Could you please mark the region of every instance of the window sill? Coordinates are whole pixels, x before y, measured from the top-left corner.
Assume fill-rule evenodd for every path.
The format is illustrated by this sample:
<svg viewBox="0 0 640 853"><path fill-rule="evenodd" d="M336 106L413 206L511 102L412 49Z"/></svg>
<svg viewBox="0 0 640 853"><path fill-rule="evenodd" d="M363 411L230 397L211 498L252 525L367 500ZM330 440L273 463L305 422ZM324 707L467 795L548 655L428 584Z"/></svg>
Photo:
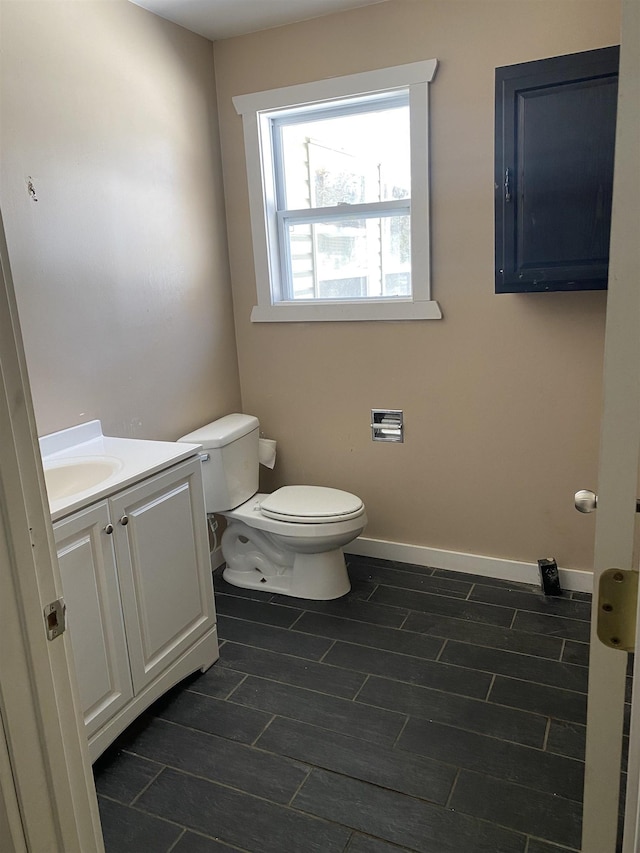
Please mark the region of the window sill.
<svg viewBox="0 0 640 853"><path fill-rule="evenodd" d="M438 303L432 300L414 302L404 301L386 303L376 302L340 302L305 304L282 303L268 306L254 306L251 315L251 322L313 322L389 320L394 321L442 319L442 313Z"/></svg>

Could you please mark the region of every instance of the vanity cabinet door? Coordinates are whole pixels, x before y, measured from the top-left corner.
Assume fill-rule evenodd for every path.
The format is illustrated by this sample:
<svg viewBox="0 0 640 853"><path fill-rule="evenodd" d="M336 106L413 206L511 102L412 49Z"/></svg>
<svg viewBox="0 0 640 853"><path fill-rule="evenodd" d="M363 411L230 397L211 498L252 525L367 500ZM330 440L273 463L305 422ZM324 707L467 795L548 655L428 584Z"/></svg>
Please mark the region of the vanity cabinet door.
<svg viewBox="0 0 640 853"><path fill-rule="evenodd" d="M81 703L88 737L92 735L132 698L133 694L122 614L112 535L107 532L110 523L108 505L105 501L55 524L54 533L66 607L67 628L74 657Z"/></svg>
<svg viewBox="0 0 640 853"><path fill-rule="evenodd" d="M196 458L180 464L113 497L110 501L111 515L116 531L116 551L134 691L139 692L191 646L194 641L215 625L215 614L200 461Z"/></svg>

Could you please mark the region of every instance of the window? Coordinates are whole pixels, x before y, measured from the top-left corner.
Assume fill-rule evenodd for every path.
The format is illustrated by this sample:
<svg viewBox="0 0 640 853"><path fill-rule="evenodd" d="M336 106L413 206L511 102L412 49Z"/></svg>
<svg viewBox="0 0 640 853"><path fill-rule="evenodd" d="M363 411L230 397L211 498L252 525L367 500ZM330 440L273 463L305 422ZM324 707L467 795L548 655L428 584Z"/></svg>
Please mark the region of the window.
<svg viewBox="0 0 640 853"><path fill-rule="evenodd" d="M429 266L428 130L428 84L436 71L436 59L412 64L237 97L233 103L243 119L258 300L250 318L254 321L429 319L441 317L439 306L430 297Z"/></svg>

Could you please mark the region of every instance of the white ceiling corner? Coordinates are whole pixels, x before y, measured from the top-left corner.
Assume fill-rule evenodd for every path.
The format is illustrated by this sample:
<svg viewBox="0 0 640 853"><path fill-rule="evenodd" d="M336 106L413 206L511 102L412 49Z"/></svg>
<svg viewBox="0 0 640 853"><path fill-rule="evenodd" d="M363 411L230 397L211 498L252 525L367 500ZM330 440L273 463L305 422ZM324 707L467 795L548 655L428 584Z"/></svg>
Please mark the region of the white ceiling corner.
<svg viewBox="0 0 640 853"><path fill-rule="evenodd" d="M163 18L174 22L213 41L254 32L287 24L319 17L354 8L384 2L388 0L130 0L136 4Z"/></svg>

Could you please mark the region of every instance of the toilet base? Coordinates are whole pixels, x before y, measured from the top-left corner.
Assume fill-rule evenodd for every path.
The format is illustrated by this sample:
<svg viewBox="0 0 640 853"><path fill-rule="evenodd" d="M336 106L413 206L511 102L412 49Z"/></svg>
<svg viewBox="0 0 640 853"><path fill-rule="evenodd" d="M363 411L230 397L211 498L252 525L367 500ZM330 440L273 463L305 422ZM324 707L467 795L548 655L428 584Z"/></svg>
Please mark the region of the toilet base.
<svg viewBox="0 0 640 853"><path fill-rule="evenodd" d="M249 566L238 568L227 567L222 574L227 583L243 588L262 590L294 597L315 600L331 600L347 594L351 588L342 549L313 554L297 553L292 566L279 568L276 574L266 574L257 566Z"/></svg>

